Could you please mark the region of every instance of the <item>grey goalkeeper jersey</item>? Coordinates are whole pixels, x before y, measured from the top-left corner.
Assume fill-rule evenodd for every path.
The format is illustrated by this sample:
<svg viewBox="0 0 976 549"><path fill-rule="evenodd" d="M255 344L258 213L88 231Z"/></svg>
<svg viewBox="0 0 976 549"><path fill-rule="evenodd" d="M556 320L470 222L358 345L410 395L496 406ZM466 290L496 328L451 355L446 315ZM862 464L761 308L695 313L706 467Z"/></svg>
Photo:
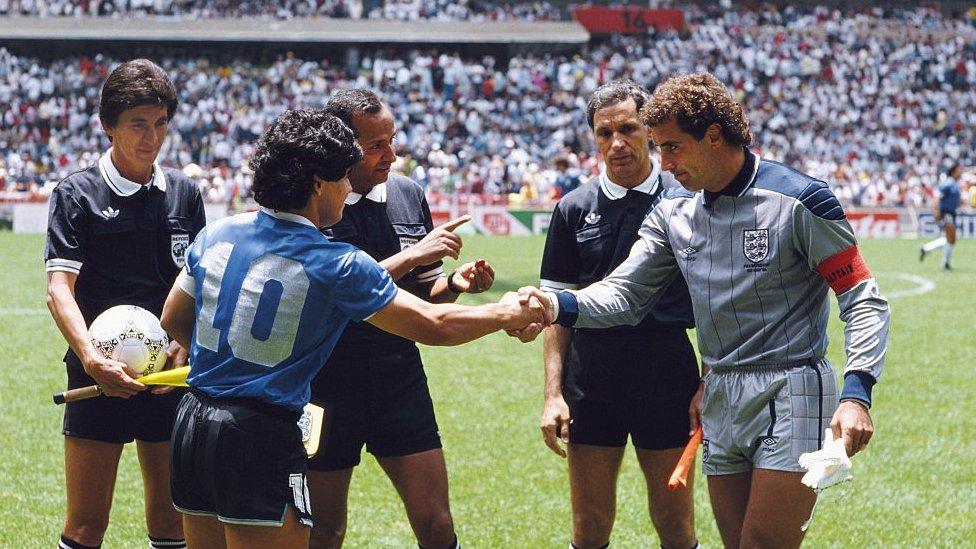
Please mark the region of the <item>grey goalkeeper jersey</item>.
<svg viewBox="0 0 976 549"><path fill-rule="evenodd" d="M828 287L836 292L845 329L847 360L844 396L870 404L871 388L882 372L888 340L889 307L858 251L855 236L837 199L824 183L777 163L763 160L747 151L744 168L726 189L719 193L671 191L645 220L628 258L603 280L578 291L557 293L559 309L558 323L575 327L600 328L639 322L674 276L684 275L690 291L703 364L721 370L753 366L794 364L822 358L827 351Z"/></svg>

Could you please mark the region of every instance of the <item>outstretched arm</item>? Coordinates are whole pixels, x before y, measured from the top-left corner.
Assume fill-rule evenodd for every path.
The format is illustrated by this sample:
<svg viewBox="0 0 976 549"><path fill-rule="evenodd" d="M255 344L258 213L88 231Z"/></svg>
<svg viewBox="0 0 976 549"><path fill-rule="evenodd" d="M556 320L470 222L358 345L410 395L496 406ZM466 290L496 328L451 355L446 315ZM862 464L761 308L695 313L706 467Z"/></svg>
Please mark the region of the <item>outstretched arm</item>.
<svg viewBox="0 0 976 549"><path fill-rule="evenodd" d="M546 307L536 299L519 296L511 292L506 294L499 303L488 304L474 307L451 304L430 304L405 291L399 291L391 302L366 320L372 324L390 333L428 345L452 346L468 342L499 330L518 329L535 322L547 324L550 320L546 313Z"/></svg>

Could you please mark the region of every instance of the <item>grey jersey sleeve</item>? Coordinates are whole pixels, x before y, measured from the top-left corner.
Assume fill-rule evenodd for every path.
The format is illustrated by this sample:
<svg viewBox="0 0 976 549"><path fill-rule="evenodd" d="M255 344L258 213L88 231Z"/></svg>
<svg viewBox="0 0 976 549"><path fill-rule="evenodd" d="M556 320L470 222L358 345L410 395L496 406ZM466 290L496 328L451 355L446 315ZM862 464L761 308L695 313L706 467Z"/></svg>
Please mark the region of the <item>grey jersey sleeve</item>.
<svg viewBox="0 0 976 549"><path fill-rule="evenodd" d="M852 228L842 213L815 213L797 201L794 212L794 235L797 246L805 256L811 269L819 273L836 294L840 310L840 317L845 324L845 348L847 359L845 370L845 387L841 398L853 398L870 404L871 387L883 371L888 343L890 316L889 306L859 251Z"/></svg>
<svg viewBox="0 0 976 549"><path fill-rule="evenodd" d="M605 328L623 325L634 325L640 322L653 306L663 291L679 272L667 234L667 217L674 205L662 204L646 218L639 232L639 238L632 248L627 259L603 280L575 292L578 315L573 326L583 328Z"/></svg>

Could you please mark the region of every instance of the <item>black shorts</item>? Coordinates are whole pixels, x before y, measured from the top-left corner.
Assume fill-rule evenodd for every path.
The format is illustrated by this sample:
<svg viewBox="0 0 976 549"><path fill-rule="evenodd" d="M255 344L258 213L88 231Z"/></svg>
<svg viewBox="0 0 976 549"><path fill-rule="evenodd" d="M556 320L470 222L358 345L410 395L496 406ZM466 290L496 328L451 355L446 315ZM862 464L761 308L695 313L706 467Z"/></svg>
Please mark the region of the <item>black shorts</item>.
<svg viewBox="0 0 976 549"><path fill-rule="evenodd" d="M940 226L944 227L947 225L954 226L956 223L956 211L952 210L941 210L940 213L941 215Z"/></svg>
<svg viewBox="0 0 976 549"><path fill-rule="evenodd" d="M129 443L136 439L147 442L164 442L170 439L177 407L186 390L177 388L165 395L155 395L148 389L128 398L109 397L105 396L67 403L64 411L62 432L66 436L88 439L111 443ZM88 375L77 357L70 353L65 360L68 380L68 390L97 384L95 380Z"/></svg>
<svg viewBox="0 0 976 549"><path fill-rule="evenodd" d="M634 446L641 449L660 450L679 447L687 444L689 425L688 409L699 383L698 361L684 329L662 330L652 338L641 340L609 338L598 332L576 332L565 364L564 393L571 413L570 443L622 448L630 435Z"/></svg>
<svg viewBox="0 0 976 549"><path fill-rule="evenodd" d="M252 399L236 398L212 398L194 389L181 400L173 432L170 465L172 495L175 507L181 512L192 515L215 516L222 522L247 525L282 526L289 506L295 509L302 524L312 526L310 503L305 472L306 455L297 423L300 413Z"/></svg>
<svg viewBox="0 0 976 549"><path fill-rule="evenodd" d="M415 345L398 352L367 358L344 358L330 360L312 383L312 402L325 408L325 420L319 453L308 462L309 469L316 471L333 471L351 468L359 464L363 444L368 452L378 457L402 456L442 447L431 398L419 351Z"/></svg>

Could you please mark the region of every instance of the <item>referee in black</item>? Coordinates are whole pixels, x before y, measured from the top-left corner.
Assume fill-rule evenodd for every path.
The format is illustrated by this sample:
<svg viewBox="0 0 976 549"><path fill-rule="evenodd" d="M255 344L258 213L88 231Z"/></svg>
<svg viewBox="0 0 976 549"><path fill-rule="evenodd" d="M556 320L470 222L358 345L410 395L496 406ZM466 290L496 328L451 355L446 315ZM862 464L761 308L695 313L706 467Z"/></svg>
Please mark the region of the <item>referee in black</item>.
<svg viewBox="0 0 976 549"><path fill-rule="evenodd" d="M607 547L616 511L616 480L629 434L646 481L650 514L663 548L696 547L691 476L687 487L669 493L666 482L689 438L689 411L699 385L697 360L685 330L694 326L686 283L678 276L645 320L637 325L606 329L571 329L553 324L544 331L545 402L541 425L546 444L557 454L568 458L573 518L572 546L582 549ZM598 88L587 103L587 117L606 167L600 175L567 194L556 206L549 229L541 269L541 287L553 290L582 288L605 277L627 257L644 218L653 209L664 186L677 186L670 176L663 176L658 162L651 156L650 133L637 114L649 99L647 92L630 81L616 81ZM564 451L557 438L568 444Z"/></svg>
<svg viewBox="0 0 976 549"><path fill-rule="evenodd" d="M66 404L64 420L67 507L65 523L58 548L99 547L107 527L119 460L124 444L135 440L144 483L146 519L151 548L185 548L180 514L173 508L169 479L169 442L176 407L184 391L159 389L148 391L123 364L100 356L87 337L87 327L101 313L114 305L138 305L159 316L166 297L184 261L185 249L205 224L204 206L197 186L178 171L161 168L156 161L178 101L175 88L163 69L148 60L138 59L121 64L109 76L100 92L99 119L112 145L95 166L71 174L59 183L51 195L46 248L47 305L69 348L65 356L69 389L98 384L108 396ZM172 365L186 363L186 352L174 342L167 351Z"/></svg>
<svg viewBox="0 0 976 549"><path fill-rule="evenodd" d="M436 420L419 350L414 342L389 334L367 323L351 322L345 330L329 360L312 384L312 401L325 407L326 419L320 452L308 462L308 478L314 523L310 545L316 548L341 547L345 534L348 492L354 466L359 465L362 446L374 455L403 500L411 526L421 548L441 549L459 547L449 507L447 472ZM331 239L349 243L367 252L388 271L399 287L433 303L454 302L460 293L478 293L489 289L495 276L491 266L481 261L466 263L445 276L441 260L447 256L458 259L463 241L451 231L469 219L464 216L435 229L422 187L408 178L389 172L396 158L393 146L396 129L392 111L372 92L361 88L335 91L325 109L351 127L365 156L349 173L352 188L339 223L322 231Z"/></svg>

